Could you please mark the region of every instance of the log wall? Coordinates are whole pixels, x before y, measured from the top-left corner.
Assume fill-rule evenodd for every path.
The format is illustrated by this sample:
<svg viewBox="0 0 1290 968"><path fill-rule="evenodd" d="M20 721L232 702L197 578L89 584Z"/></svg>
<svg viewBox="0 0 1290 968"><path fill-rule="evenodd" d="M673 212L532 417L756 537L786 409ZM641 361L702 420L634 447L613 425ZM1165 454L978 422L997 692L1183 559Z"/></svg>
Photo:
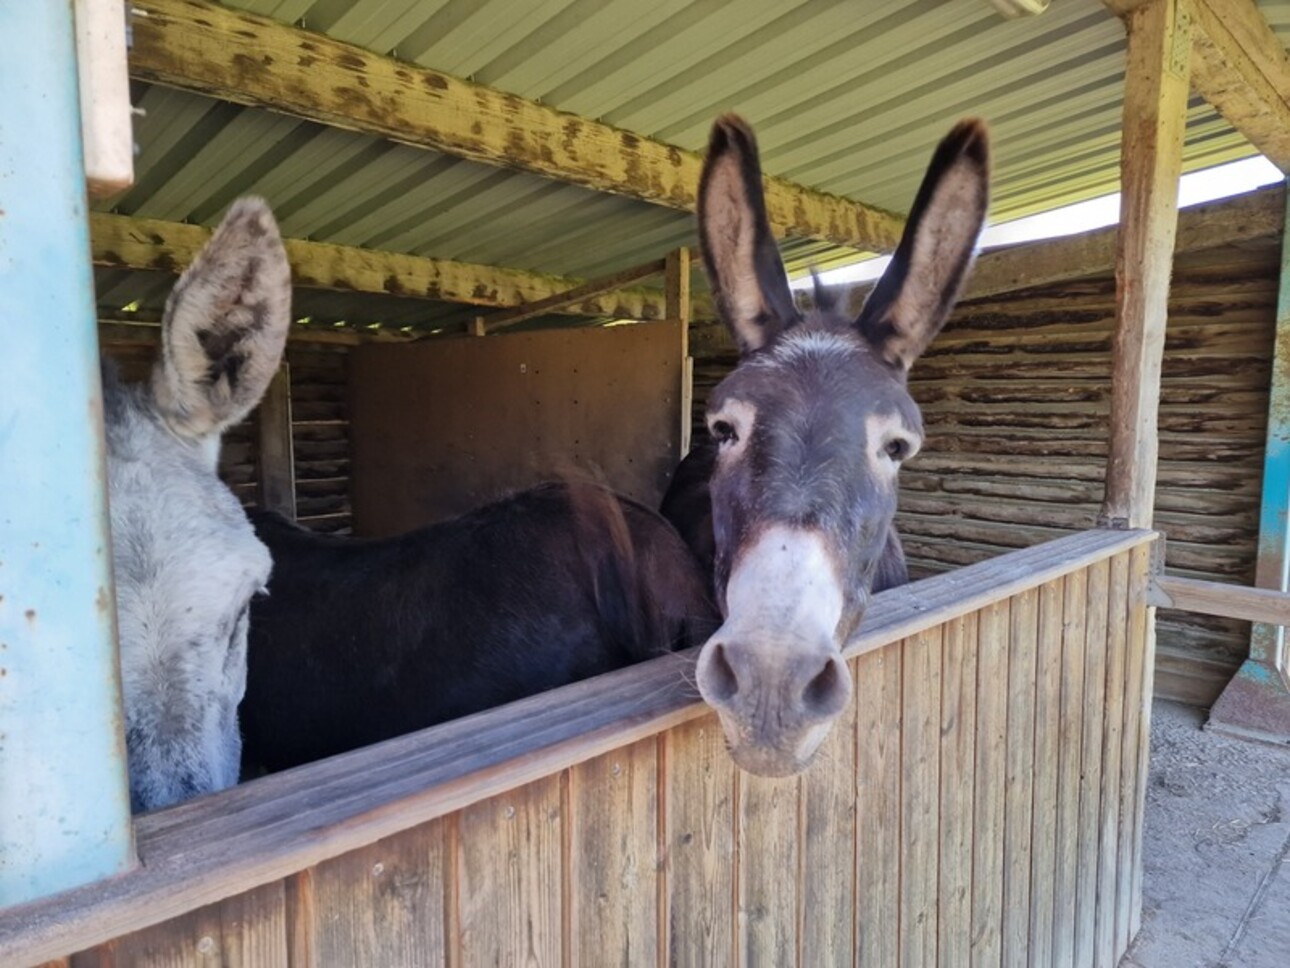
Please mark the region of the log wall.
<svg viewBox="0 0 1290 968"><path fill-rule="evenodd" d="M1114 279L1110 275L965 302L910 375L911 391L922 407L927 435L923 451L902 471L899 525L915 578L938 573L1093 525L1102 499L1110 396L1110 350L1114 319ZM1163 371L1156 527L1168 535L1167 564L1170 574L1253 585L1279 265L1276 240L1267 244L1209 250L1181 257L1175 268ZM1248 653L1249 623L1178 612L1160 612L1157 688L1162 695L1208 706ZM718 355L695 361L695 432L700 433L706 396L733 364L733 357Z"/></svg>
<svg viewBox="0 0 1290 968"><path fill-rule="evenodd" d="M688 687L694 657L667 657L140 818L135 828L143 867L121 878L0 915L0 962L19 964L76 951L71 967L208 965L721 965L1114 965L1137 927L1152 638L1146 591L1152 533L1093 530L875 596L862 638L847 652L857 693L813 765L802 777L766 781L737 772L727 757L717 722Z"/></svg>

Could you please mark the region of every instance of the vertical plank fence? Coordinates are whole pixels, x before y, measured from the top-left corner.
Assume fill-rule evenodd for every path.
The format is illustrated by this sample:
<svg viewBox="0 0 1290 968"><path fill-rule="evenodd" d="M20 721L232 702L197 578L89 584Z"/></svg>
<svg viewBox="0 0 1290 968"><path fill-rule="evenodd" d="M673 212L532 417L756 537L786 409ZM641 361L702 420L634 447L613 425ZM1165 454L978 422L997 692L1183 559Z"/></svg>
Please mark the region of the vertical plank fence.
<svg viewBox="0 0 1290 968"><path fill-rule="evenodd" d="M1089 531L878 595L849 654L856 696L812 767L799 777L768 781L737 772L725 752L717 721L693 696L691 655L658 660L143 817L137 822L142 868L123 878L0 914L0 963L17 965L70 955L71 968L166 965L452 966L753 965L847 966L1114 965L1137 926L1151 637L1147 599L1152 531Z"/></svg>

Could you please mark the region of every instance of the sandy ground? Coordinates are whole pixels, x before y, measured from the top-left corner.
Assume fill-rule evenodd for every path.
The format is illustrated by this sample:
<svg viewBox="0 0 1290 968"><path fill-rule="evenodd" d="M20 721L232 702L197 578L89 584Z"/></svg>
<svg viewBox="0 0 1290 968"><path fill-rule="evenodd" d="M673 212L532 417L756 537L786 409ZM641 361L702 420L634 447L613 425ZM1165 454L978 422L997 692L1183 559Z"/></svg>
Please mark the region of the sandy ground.
<svg viewBox="0 0 1290 968"><path fill-rule="evenodd" d="M1142 930L1120 965L1127 968L1290 968L1290 750L1231 739L1201 730L1205 713L1191 707L1157 700L1153 708L1151 760L1146 802Z"/></svg>

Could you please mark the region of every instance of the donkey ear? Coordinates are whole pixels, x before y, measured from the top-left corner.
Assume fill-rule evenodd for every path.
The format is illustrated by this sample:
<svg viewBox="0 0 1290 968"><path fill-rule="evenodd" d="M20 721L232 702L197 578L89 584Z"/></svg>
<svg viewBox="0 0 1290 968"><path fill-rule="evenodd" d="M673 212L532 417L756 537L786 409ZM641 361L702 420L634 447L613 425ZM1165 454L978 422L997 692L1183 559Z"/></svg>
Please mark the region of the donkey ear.
<svg viewBox="0 0 1290 968"><path fill-rule="evenodd" d="M744 355L758 349L799 318L766 213L756 140L749 126L736 115L725 115L714 123L699 189L698 219L705 267L721 315Z"/></svg>
<svg viewBox="0 0 1290 968"><path fill-rule="evenodd" d="M864 305L856 324L864 336L893 364L907 370L942 328L967 276L988 205L989 181L989 134L984 122L976 118L959 122L937 148L918 193L901 240L891 262Z"/></svg>
<svg viewBox="0 0 1290 968"><path fill-rule="evenodd" d="M184 438L201 438L217 433L246 415L258 402L279 366L290 322L291 281L289 265L278 227L267 204L259 198L244 198L235 202L204 248L176 283L167 301L162 327L162 358L153 369L152 386L157 405L171 429Z"/></svg>

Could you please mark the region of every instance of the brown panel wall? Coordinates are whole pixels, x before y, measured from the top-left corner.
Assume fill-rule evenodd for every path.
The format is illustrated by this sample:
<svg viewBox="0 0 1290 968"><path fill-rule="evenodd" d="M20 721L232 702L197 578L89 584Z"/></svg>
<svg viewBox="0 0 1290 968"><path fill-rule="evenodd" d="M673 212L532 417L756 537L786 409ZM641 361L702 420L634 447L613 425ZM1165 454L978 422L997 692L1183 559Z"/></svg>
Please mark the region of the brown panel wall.
<svg viewBox="0 0 1290 968"><path fill-rule="evenodd" d="M510 491L564 474L595 473L616 490L656 507L676 462L679 429L680 341L676 323L654 323L624 327L551 331L400 345L367 344L350 352L350 404L353 462L352 489L356 533L385 536L466 511Z"/></svg>
<svg viewBox="0 0 1290 968"><path fill-rule="evenodd" d="M915 578L925 576L1093 526L1102 498L1110 388L1109 365L1114 313L1114 278L1110 275L963 303L910 377L911 390L923 411L928 438L922 451L902 473L900 527ZM1279 263L1276 239L1185 255L1175 266L1163 373L1156 525L1168 535L1168 568L1173 574L1247 584L1253 583ZM1177 612L1160 611L1156 693L1207 706L1238 666L1248 649L1248 623ZM695 361L695 432L700 434L706 395L735 362L729 355Z"/></svg>

